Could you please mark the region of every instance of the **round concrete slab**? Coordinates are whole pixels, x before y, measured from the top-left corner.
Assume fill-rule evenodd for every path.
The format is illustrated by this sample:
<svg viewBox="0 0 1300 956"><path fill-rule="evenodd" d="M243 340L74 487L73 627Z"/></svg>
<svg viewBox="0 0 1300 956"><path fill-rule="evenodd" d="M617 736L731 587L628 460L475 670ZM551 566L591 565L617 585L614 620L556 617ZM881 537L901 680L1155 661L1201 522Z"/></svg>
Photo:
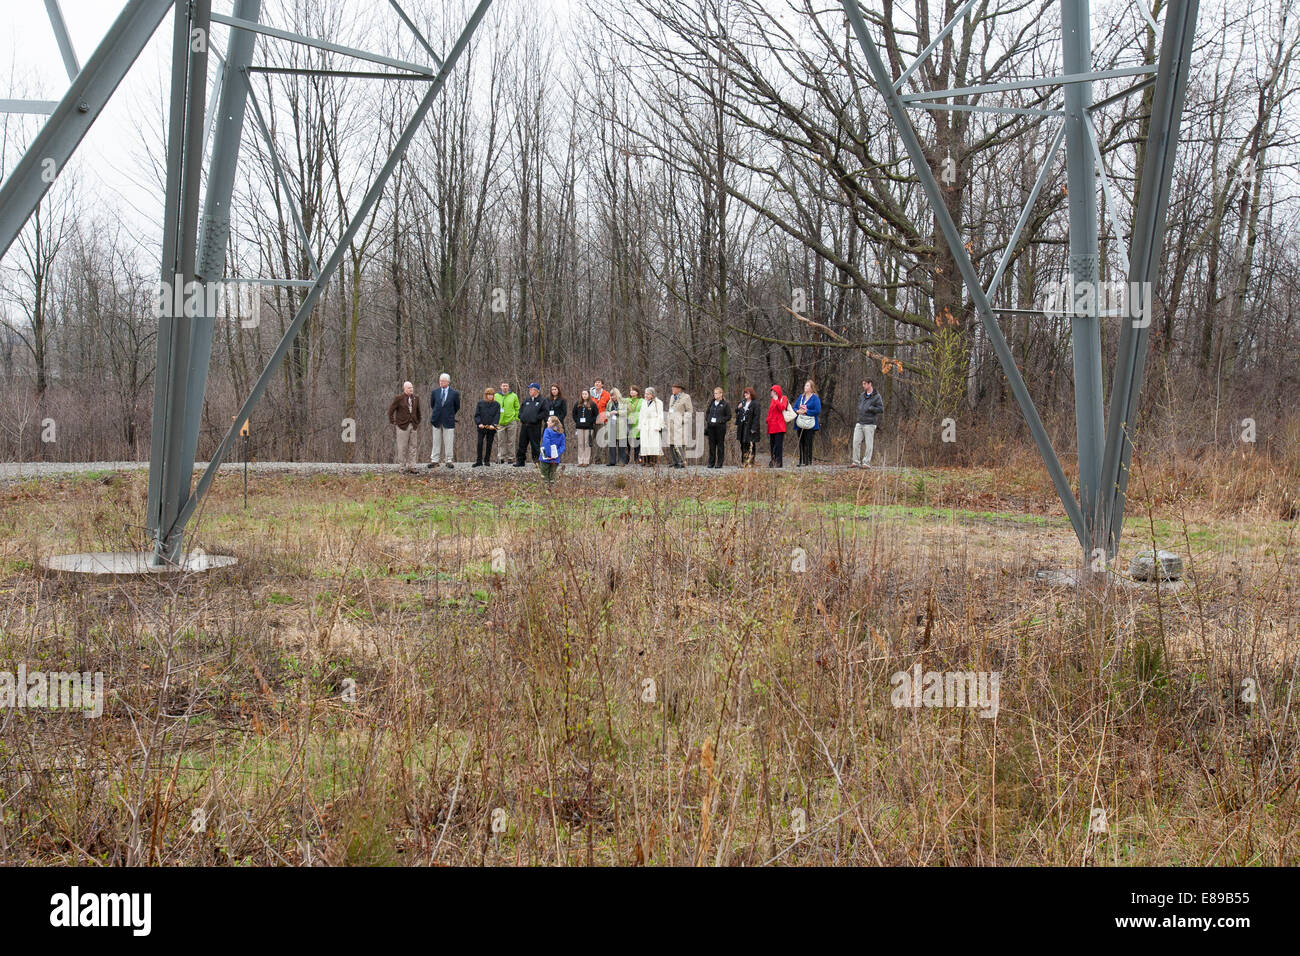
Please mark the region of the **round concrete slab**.
<svg viewBox="0 0 1300 956"><path fill-rule="evenodd" d="M210 555L200 550L188 553L182 563L158 565L152 563L152 552L98 552L51 556L41 562L46 569L60 573L99 575L131 575L170 574L186 572L202 572L233 565L238 561L234 556Z"/></svg>

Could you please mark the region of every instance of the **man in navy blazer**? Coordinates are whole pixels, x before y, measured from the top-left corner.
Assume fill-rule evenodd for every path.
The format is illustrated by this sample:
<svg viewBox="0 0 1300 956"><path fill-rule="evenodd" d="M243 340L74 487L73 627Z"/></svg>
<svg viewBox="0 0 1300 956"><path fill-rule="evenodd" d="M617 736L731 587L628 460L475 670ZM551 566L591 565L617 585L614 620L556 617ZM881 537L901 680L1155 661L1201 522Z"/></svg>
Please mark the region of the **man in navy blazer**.
<svg viewBox="0 0 1300 956"><path fill-rule="evenodd" d="M460 397L458 391L450 387L450 375L442 372L439 379L439 385L432 390L430 398L430 420L432 428L432 445L431 458L427 467L432 469L445 460L446 467L450 468L454 467L454 440L455 418L460 408Z"/></svg>

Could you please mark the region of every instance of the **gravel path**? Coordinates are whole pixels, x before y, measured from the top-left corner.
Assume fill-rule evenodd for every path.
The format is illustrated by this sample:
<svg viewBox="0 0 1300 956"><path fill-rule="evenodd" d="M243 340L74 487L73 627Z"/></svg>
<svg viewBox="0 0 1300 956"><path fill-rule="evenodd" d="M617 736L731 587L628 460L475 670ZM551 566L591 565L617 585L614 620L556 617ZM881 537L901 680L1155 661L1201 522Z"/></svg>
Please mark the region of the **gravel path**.
<svg viewBox="0 0 1300 956"><path fill-rule="evenodd" d="M6 482L73 475L148 470L149 462L20 462L16 463L0 463L0 482ZM249 473L330 474L369 473L400 473L398 465L381 463L303 462L250 462ZM430 470L422 463L413 477L430 477L501 480L536 472L536 466L531 463L521 470L505 464L476 469L471 463L458 463L451 469L441 466ZM657 473L650 468L596 465L581 469L572 462L562 465L562 474L567 477L650 476ZM658 476L675 477L706 475L721 476L738 472L736 465L713 470L700 465L689 465L683 470L674 470L662 465L657 471ZM786 473L838 473L852 471L844 465L817 464L803 469L791 464L781 470ZM226 473L239 472L243 467L243 462L224 462L219 471ZM201 474L207 463L196 463L195 475ZM765 463L755 470L766 472ZM896 470L879 468L873 470Z"/></svg>

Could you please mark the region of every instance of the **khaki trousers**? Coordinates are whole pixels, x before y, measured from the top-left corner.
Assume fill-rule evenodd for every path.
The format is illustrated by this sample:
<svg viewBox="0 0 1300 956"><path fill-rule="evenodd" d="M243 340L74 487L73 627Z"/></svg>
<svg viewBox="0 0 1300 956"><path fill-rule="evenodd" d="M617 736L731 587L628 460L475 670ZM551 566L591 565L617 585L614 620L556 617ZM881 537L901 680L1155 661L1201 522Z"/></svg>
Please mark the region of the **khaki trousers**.
<svg viewBox="0 0 1300 956"><path fill-rule="evenodd" d="M577 463L580 465L589 465L591 461L591 441L592 431L587 429L574 429L574 438L577 456Z"/></svg>
<svg viewBox="0 0 1300 956"><path fill-rule="evenodd" d="M854 430L852 450L852 462L856 465L870 465L874 450L874 435L877 425L857 423Z"/></svg>
<svg viewBox="0 0 1300 956"><path fill-rule="evenodd" d="M444 460L448 463L454 463L454 428L443 428L433 427L432 432L432 446L430 462L437 464Z"/></svg>
<svg viewBox="0 0 1300 956"><path fill-rule="evenodd" d="M497 446L497 462L502 463L513 460L518 440L520 421L516 419L507 425L499 426L496 442Z"/></svg>
<svg viewBox="0 0 1300 956"><path fill-rule="evenodd" d="M418 441L418 427L412 426L405 429L399 427L395 427L395 463L409 469L415 469L417 461Z"/></svg>

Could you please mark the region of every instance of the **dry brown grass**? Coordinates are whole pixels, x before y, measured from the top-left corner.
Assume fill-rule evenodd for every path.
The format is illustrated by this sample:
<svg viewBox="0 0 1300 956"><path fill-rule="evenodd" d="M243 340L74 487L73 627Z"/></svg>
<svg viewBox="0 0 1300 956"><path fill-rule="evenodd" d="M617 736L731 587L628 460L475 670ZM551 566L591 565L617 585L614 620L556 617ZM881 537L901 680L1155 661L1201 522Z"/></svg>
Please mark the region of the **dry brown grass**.
<svg viewBox="0 0 1300 956"><path fill-rule="evenodd" d="M0 712L0 855L5 861L85 863L740 864L1287 864L1298 860L1296 715L1291 687L1297 658L1294 525L1277 504L1295 484L1293 468L1263 459L1139 468L1124 554L1155 541L1190 556L1191 578L1180 590L1123 587L1088 593L1033 583L1035 568L1074 563L1076 546L1039 470L1026 455L993 470L833 475L755 474L683 481L564 477L548 497L533 474L474 488L450 478L427 483L396 476L258 478L245 515L235 480L219 482L197 534L205 549L238 555L237 568L206 577L103 584L40 575L31 566L50 551L134 546L143 479L32 482L0 488L0 650L5 661L103 671L111 695L102 719L25 711ZM1003 677L996 721L962 710L894 709L889 675L920 663L925 670L998 671ZM1240 699L1245 677L1260 686L1257 704ZM807 572L792 571L792 548L806 552ZM1106 832L1089 831L1095 809L1106 811ZM492 549L503 548L509 566L494 573ZM641 700L647 678L657 684L654 702ZM496 808L504 809L504 833L491 830Z"/></svg>

